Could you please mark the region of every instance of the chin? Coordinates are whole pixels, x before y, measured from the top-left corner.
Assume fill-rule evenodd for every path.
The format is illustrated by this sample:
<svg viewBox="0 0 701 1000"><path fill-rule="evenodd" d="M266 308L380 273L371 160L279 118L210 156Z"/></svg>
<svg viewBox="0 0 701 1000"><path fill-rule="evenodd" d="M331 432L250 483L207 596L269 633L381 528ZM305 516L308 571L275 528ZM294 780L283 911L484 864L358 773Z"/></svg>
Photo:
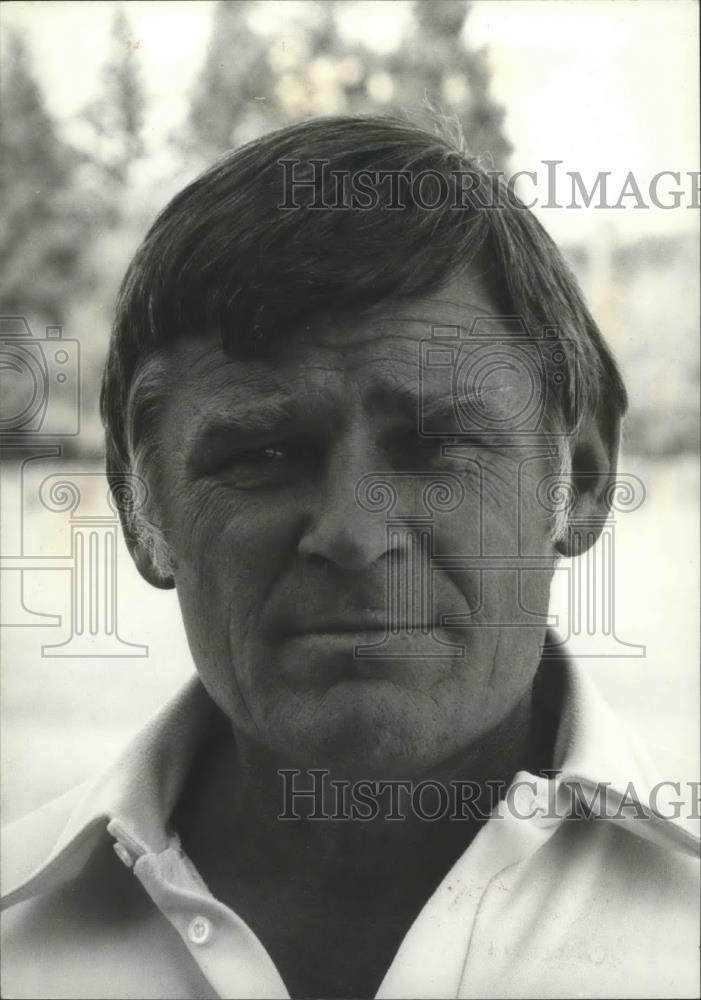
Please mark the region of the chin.
<svg viewBox="0 0 701 1000"><path fill-rule="evenodd" d="M275 749L281 756L306 768L327 768L333 776L372 779L395 777L410 778L434 764L451 751L447 722L447 706L440 706L424 692L405 688L389 680L376 679L371 681L341 681L331 686L321 697L303 706L294 716L294 726L290 727L289 717L267 727L268 733L276 733Z"/></svg>

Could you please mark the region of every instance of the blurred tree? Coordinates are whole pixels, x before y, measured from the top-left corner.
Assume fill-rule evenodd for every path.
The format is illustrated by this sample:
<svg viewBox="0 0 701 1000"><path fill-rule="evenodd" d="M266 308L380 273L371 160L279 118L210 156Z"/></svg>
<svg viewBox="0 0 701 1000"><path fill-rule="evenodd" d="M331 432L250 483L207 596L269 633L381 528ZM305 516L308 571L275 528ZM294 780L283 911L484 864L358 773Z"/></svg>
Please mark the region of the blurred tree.
<svg viewBox="0 0 701 1000"><path fill-rule="evenodd" d="M84 124L80 149L69 143L48 110L33 71L29 50L22 35L9 33L3 38L0 194L4 209L0 232L0 250L5 264L0 277L0 304L4 315L25 315L35 335L42 338L44 324L63 324L67 336L80 340L80 398L84 419L80 439L66 439L64 450L97 451L101 446L101 432L97 412L97 397L117 282L138 239L132 217L135 198L124 198L124 187L132 182L130 168L144 153L141 137L143 105L138 69L132 57L135 43L123 16L118 10L112 27L115 51L104 70L102 94L81 118Z"/></svg>
<svg viewBox="0 0 701 1000"><path fill-rule="evenodd" d="M2 113L0 125L0 150L2 161L0 176L0 195L3 205L3 220L0 229L0 254L5 262L0 277L0 302L4 314L27 315L32 322L64 323L67 301L66 287L74 280L86 229L86 216L77 209L74 175L78 159L74 151L62 140L48 111L32 70L30 57L22 35L7 32L2 70Z"/></svg>
<svg viewBox="0 0 701 1000"><path fill-rule="evenodd" d="M504 109L490 97L490 75L486 49L472 50L464 42L466 21L472 4L463 0L416 0L414 30L409 44L403 46L392 62L392 73L404 103L419 104L424 94L430 103L457 117L463 129L471 154L491 158L494 168L504 168L513 148L503 133Z"/></svg>
<svg viewBox="0 0 701 1000"><path fill-rule="evenodd" d="M495 167L504 167L512 148L501 130L504 112L489 96L490 77L485 50L473 51L466 46L464 28L470 5L466 0L418 0L410 7L411 17L399 17L399 4L389 51L379 50L369 29L365 38L342 30L341 19L347 22L352 12L361 24L368 5L320 0L315 4L289 5L289 15L282 17L285 6L246 0L220 0L215 11L212 36L184 130L176 139L180 148L204 162L245 141L288 122L320 114L372 112L416 112L428 107L458 119L472 154L490 157Z"/></svg>
<svg viewBox="0 0 701 1000"><path fill-rule="evenodd" d="M130 165L145 154L142 132L144 119L144 96L138 59L139 41L131 33L128 21L121 8L117 8L113 18L110 56L103 72L102 94L88 106L83 116L93 129L95 138L93 158L117 185L122 186L128 181Z"/></svg>
<svg viewBox="0 0 701 1000"><path fill-rule="evenodd" d="M202 159L211 159L239 141L249 130L255 135L265 130L269 109L260 107L256 101L269 99L273 78L266 56L266 40L248 27L247 18L249 4L244 2L229 3L219 2L214 13L212 34L202 71L194 92L185 130L181 140L193 153L197 152Z"/></svg>

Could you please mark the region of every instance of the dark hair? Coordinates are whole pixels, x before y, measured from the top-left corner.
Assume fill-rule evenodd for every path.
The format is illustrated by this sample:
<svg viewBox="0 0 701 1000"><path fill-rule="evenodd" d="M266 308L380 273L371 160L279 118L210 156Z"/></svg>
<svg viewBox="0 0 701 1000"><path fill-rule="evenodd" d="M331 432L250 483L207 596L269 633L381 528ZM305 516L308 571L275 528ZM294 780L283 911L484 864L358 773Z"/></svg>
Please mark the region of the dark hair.
<svg viewBox="0 0 701 1000"><path fill-rule="evenodd" d="M363 308L390 298L428 293L461 271L478 253L487 263L504 311L521 317L532 337L551 325L576 346L577 366L564 386L561 409L567 426L572 429L583 408L590 411L602 400L620 415L627 407L625 389L615 363L565 261L546 231L500 178L484 170L443 122L429 129L392 117L357 116L312 119L275 131L229 153L180 192L158 216L130 264L120 290L101 394L101 411L106 430L108 471L127 470L131 461L129 442L138 441L154 420L153 405L129 404L135 377L150 356L174 340L218 331L227 352L267 349L298 322L318 309ZM401 209L396 208L396 190L388 179L378 184L372 206L351 206L341 197L341 178L361 171L425 173L419 201L405 190ZM289 189L291 179L317 178L313 186ZM580 413L573 406L575 378Z"/></svg>

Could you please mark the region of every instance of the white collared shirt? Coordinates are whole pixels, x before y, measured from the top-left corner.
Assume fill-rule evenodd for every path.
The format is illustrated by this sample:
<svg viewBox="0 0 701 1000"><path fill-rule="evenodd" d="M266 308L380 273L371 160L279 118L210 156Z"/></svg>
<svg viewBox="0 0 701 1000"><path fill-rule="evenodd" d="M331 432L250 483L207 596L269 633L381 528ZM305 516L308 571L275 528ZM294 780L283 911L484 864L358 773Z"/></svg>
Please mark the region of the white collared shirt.
<svg viewBox="0 0 701 1000"><path fill-rule="evenodd" d="M576 663L564 660L565 692L554 760L558 775L550 780L521 771L513 778L511 804L504 798L420 911L401 944L376 994L377 998L510 997L698 997L698 839L689 820L689 806L676 818L674 803L690 790L661 783L646 757ZM196 679L142 732L106 776L19 821L3 838L3 860L9 872L2 967L3 997L151 998L289 997L286 986L263 944L239 916L212 895L166 823L215 708ZM573 820L553 804L571 796L573 787L583 790L596 815L589 820ZM606 785L605 800L594 794Z"/></svg>

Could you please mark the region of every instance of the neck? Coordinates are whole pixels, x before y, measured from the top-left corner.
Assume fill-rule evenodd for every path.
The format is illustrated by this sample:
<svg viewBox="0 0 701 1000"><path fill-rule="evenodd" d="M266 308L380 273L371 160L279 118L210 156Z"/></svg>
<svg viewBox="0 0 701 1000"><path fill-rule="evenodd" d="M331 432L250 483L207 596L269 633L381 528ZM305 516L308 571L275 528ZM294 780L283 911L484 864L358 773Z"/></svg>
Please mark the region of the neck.
<svg viewBox="0 0 701 1000"><path fill-rule="evenodd" d="M425 883L436 883L467 847L498 798L518 770L537 771L549 765L549 741L534 720L530 690L503 721L476 744L447 760L413 771L392 791L375 783L366 783L364 805L356 800L360 786L347 780L343 793L331 768L318 764L304 768L225 726L203 749L182 799L176 821L186 849L199 868L217 869L209 877L217 881L240 877L242 872L259 879L273 872L291 880L302 874L306 884L322 886L357 885L365 879L390 883L401 873ZM469 784L469 805L455 807L455 782ZM434 787L425 787L420 799L412 795L420 782L432 782L447 789L449 808ZM427 815L437 813L439 818L428 820Z"/></svg>

